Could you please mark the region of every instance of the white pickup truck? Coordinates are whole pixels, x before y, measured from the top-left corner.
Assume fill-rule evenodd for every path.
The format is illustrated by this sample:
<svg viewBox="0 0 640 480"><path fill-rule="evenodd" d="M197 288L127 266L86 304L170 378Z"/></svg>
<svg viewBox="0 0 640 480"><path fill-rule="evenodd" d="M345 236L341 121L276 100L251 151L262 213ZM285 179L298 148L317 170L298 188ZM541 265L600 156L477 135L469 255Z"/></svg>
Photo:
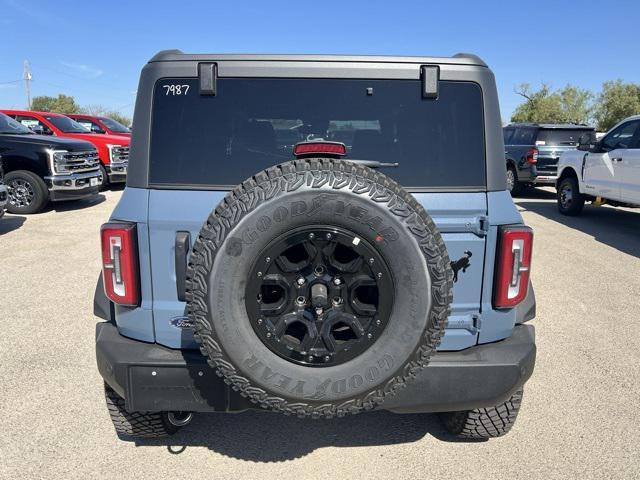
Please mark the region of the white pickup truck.
<svg viewBox="0 0 640 480"><path fill-rule="evenodd" d="M591 201L598 204L606 203L615 206L640 207L640 114L625 119L612 128L601 140L597 141L590 134L581 137L578 149L562 153L558 162L557 198L559 211L566 215L578 215L582 211L585 201Z"/></svg>

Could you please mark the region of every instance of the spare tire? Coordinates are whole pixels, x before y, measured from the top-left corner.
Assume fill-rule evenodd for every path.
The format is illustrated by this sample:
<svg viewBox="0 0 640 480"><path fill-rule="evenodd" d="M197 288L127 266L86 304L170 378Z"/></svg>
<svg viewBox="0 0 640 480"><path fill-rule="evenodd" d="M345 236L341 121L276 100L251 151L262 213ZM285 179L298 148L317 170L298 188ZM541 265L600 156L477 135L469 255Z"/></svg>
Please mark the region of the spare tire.
<svg viewBox="0 0 640 480"><path fill-rule="evenodd" d="M209 216L193 247L188 266L186 287L187 311L195 327L195 335L208 362L229 386L262 407L299 416L332 417L374 408L401 388L427 365L443 335L452 299L453 274L443 239L424 208L392 179L354 162L330 159L302 159L272 167L243 182L227 195Z"/></svg>

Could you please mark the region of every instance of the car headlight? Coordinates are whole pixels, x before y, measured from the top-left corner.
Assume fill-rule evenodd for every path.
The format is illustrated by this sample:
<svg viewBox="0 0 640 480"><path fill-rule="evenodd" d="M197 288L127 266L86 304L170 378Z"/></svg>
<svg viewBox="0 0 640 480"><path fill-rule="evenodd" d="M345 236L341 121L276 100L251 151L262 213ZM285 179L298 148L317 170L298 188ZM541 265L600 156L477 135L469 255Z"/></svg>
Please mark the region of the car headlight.
<svg viewBox="0 0 640 480"><path fill-rule="evenodd" d="M52 174L59 174L68 173L69 171L67 167L65 155L69 152L65 150L58 150L48 149L47 152L49 159L49 166Z"/></svg>

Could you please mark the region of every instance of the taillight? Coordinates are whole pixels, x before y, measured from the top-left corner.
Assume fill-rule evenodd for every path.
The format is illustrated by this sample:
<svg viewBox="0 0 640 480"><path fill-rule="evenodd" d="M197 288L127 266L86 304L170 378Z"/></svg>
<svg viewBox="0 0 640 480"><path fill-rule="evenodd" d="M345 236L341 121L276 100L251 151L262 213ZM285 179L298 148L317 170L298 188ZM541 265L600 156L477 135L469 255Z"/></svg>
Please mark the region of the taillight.
<svg viewBox="0 0 640 480"><path fill-rule="evenodd" d="M531 148L527 151L526 155L526 159L529 164L537 164L539 152L537 148Z"/></svg>
<svg viewBox="0 0 640 480"><path fill-rule="evenodd" d="M533 232L529 227L521 226L500 226L499 234L493 304L495 308L510 308L516 306L526 297L529 283L533 241Z"/></svg>
<svg viewBox="0 0 640 480"><path fill-rule="evenodd" d="M308 142L302 142L295 145L293 151L294 155L300 157L300 156L317 155L345 156L347 152L345 144L337 142L319 141L310 141Z"/></svg>
<svg viewBox="0 0 640 480"><path fill-rule="evenodd" d="M110 300L117 304L127 306L138 306L140 302L139 273L139 268L137 246L137 233L135 224L123 223L105 223L101 228L102 268L105 293Z"/></svg>

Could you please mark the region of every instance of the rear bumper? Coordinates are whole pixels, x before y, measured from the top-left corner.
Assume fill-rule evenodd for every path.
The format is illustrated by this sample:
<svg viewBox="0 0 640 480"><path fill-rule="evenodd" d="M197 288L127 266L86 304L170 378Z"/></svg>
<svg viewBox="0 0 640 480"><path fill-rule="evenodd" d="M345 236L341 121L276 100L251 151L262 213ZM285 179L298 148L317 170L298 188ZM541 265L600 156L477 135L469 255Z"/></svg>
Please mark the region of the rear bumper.
<svg viewBox="0 0 640 480"><path fill-rule="evenodd" d="M115 325L107 322L96 324L96 353L99 372L107 383L126 400L126 408L131 411L192 411L201 412L246 410L255 406L232 390L210 368L200 352L192 350L174 350L158 345L130 339L120 335ZM511 337L496 343L476 346L459 352L439 352L434 355L429 366L395 396L387 399L381 408L401 413L454 411L493 406L506 400L527 381L533 372L536 353L534 327L527 325L516 325Z"/></svg>
<svg viewBox="0 0 640 480"><path fill-rule="evenodd" d="M555 186L557 181L557 175L545 174L538 174L534 181L534 184L539 185L551 185Z"/></svg>

